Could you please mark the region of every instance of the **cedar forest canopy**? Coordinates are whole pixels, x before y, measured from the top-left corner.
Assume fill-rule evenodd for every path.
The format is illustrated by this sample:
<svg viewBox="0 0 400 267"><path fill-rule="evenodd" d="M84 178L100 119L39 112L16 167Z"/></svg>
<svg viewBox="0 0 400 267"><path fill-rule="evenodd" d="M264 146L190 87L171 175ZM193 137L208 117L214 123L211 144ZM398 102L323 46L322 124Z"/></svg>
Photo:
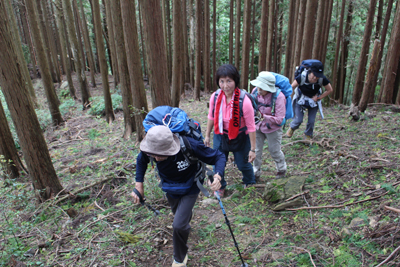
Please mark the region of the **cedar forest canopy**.
<svg viewBox="0 0 400 267"><path fill-rule="evenodd" d="M99 116L106 127L112 128L116 120L124 121L118 133L124 142L140 142L143 137L143 127L141 123L149 109L162 105L180 106L185 103L185 93L197 104L200 100L204 112L209 93L217 89L213 74L219 65L233 63L241 73L241 88L250 89L249 83L260 71L267 70L283 74L292 82L295 69L304 59L313 58L321 60L334 91L324 105L337 107L350 106L350 116L357 121L376 103L381 106L400 104L400 10L397 0L342 0L338 1L298 0L114 0L0 0L0 96L0 136L1 174L6 178L30 180L38 203L66 199L71 191L68 179L58 168L52 150L58 148L48 138L53 131L71 127L68 121L75 119L69 111L78 105L82 116ZM97 129L88 129L89 146L96 152L93 140L99 135ZM71 137L80 138L79 131L70 131ZM69 172L74 172L75 164Z"/></svg>

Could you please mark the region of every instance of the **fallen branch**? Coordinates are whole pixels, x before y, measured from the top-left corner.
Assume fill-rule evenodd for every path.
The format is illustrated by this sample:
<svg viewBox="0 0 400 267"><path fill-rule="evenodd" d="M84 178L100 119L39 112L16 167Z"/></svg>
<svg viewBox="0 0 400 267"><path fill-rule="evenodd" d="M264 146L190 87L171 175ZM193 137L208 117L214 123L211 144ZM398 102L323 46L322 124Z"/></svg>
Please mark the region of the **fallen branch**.
<svg viewBox="0 0 400 267"><path fill-rule="evenodd" d="M308 253L309 256L312 264L313 264L314 267L316 267L316 266L312 258L312 256L310 252L310 251L307 250L301 247L293 246L291 247L302 250Z"/></svg>
<svg viewBox="0 0 400 267"><path fill-rule="evenodd" d="M299 196L304 195L309 193L309 190L308 190L306 191L305 191L301 193L295 195L285 200L285 202L289 201Z"/></svg>
<svg viewBox="0 0 400 267"><path fill-rule="evenodd" d="M392 208L394 207L384 206L385 211L386 210L389 210L400 214L400 209Z"/></svg>
<svg viewBox="0 0 400 267"><path fill-rule="evenodd" d="M385 260L376 266L377 267L381 266L389 261L391 257L395 254L400 250L400 246L396 248Z"/></svg>
<svg viewBox="0 0 400 267"><path fill-rule="evenodd" d="M337 205L319 206L304 207L289 209L285 209L289 211L294 211L308 209L315 209L332 208L340 208L351 205L357 204L368 201L376 199L381 197L385 195L390 192L385 192L384 194L380 195L379 196L364 200L358 201L351 203L341 205Z"/></svg>

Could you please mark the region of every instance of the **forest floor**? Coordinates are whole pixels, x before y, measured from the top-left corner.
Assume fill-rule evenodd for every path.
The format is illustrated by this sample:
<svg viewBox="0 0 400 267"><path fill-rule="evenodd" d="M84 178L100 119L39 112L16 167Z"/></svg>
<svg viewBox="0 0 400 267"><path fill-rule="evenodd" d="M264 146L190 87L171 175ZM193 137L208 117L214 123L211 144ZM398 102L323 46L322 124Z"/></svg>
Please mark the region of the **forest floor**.
<svg viewBox="0 0 400 267"><path fill-rule="evenodd" d="M222 201L244 261L250 266L374 266L386 260L382 266L399 266L400 226L399 214L384 207L400 208L400 115L398 107L372 104L358 122L349 119L347 106L335 106L324 109L325 120L317 119L314 139L310 142L304 140L305 122L291 139L283 139L282 143L288 167L288 176L305 176L304 194L297 198L303 199L302 207L318 207L311 209L272 211L273 205L263 198L263 185L274 180L275 165L265 148L263 158L263 170L259 186L243 189L239 172L230 157L226 170L228 190ZM134 187L136 157L139 151L134 135L130 141L122 139L124 127L122 110L116 112L116 120L109 126L101 116L90 115L88 110L82 110L81 102L61 97L66 90L56 89L62 103L73 103L63 107L64 126L56 127L46 126L44 133L56 172L69 198L58 203L59 197L38 205L27 174L16 180L0 180L0 266L170 266L172 262L172 226L173 216L159 187L153 169L149 168L145 181L146 201L161 212L158 217L144 207L132 204L130 193ZM200 194L195 206L188 246L189 266L241 266L241 262L222 212L216 200ZM209 94L202 94L201 101L194 101L188 89L179 106L202 124L204 133L207 119ZM45 97L39 81L35 81L42 113L48 112ZM99 83L96 88L90 87L92 96L102 96L102 87ZM100 84L102 78L98 74L96 78Z"/></svg>

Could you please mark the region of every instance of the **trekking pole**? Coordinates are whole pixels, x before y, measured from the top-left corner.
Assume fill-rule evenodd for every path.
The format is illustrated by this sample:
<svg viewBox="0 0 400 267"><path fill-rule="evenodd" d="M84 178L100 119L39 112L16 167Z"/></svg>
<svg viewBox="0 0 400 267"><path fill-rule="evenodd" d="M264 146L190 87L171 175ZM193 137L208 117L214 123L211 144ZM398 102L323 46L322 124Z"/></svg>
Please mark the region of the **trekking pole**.
<svg viewBox="0 0 400 267"><path fill-rule="evenodd" d="M216 190L216 197L218 200L224 216L225 218L225 222L227 225L233 238L234 244L237 250L242 263L241 267L248 267L248 264L244 262L244 261L240 252L240 250L235 238L232 230L230 225L230 221L228 219L225 211L220 197L218 192ZM214 173L210 170L208 170L207 173L208 178L211 182L212 184L213 180L213 177Z"/></svg>
<svg viewBox="0 0 400 267"><path fill-rule="evenodd" d="M136 188L134 188L133 192L139 197L140 203L143 205L141 206L146 206L150 211L154 212L154 214L155 216L160 215L160 212L152 207L152 206L147 203L145 203L145 200Z"/></svg>

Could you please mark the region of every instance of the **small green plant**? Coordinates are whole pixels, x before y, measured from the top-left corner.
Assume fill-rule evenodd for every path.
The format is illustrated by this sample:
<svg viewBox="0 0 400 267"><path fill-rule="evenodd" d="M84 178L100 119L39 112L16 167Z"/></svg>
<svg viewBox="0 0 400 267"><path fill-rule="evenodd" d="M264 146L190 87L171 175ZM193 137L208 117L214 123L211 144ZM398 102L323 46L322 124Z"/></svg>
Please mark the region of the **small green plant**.
<svg viewBox="0 0 400 267"><path fill-rule="evenodd" d="M98 132L97 129L90 129L89 132L89 139L94 140L99 136L102 134Z"/></svg>
<svg viewBox="0 0 400 267"><path fill-rule="evenodd" d="M104 97L99 96L95 97L89 98L92 103L89 112L90 114L95 116L104 115L105 113L105 108ZM114 112L122 109L122 96L116 93L115 93L111 95L112 104Z"/></svg>

